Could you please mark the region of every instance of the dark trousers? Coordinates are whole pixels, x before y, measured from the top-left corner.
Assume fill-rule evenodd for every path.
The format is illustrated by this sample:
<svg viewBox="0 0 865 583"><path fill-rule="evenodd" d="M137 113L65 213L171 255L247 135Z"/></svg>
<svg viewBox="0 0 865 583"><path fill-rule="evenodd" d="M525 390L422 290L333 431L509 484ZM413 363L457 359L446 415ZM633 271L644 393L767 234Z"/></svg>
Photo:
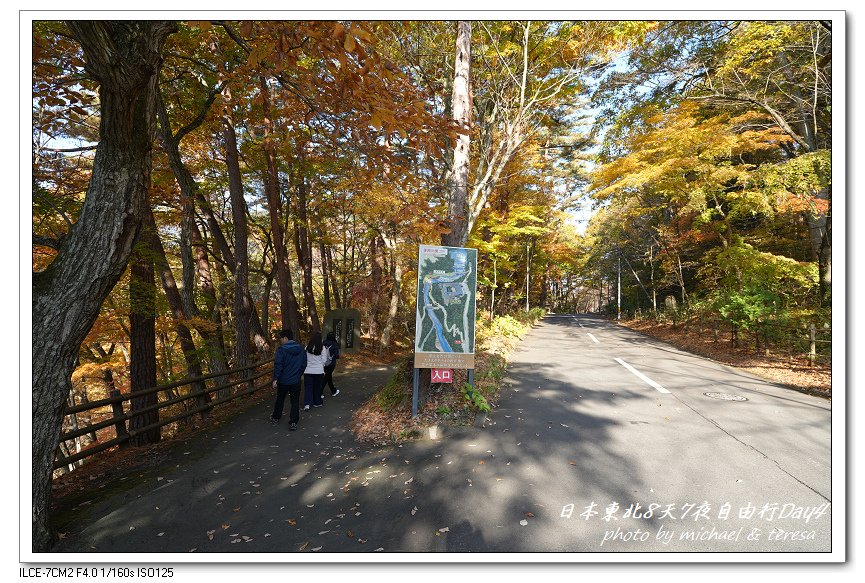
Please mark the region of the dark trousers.
<svg viewBox="0 0 865 583"><path fill-rule="evenodd" d="M283 413L285 397L288 394L290 398L290 404L289 423L297 423L299 420L300 394L301 382L293 384L277 384L277 397L272 416L273 419L281 419Z"/></svg>
<svg viewBox="0 0 865 583"><path fill-rule="evenodd" d="M304 374L304 383L305 391L304 404L314 406L323 404L323 382L324 374Z"/></svg>
<svg viewBox="0 0 865 583"><path fill-rule="evenodd" d="M334 385L332 376L336 365L335 360L333 363L325 367L324 368L324 375L323 386L328 386L332 395L337 391Z"/></svg>

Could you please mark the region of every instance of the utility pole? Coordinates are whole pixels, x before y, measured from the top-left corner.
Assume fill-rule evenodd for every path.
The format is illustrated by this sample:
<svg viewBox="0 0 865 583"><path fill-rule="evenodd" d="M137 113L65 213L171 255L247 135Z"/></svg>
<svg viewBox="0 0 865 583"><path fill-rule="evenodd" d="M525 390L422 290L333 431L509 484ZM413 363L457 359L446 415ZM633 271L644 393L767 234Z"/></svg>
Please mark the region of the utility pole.
<svg viewBox="0 0 865 583"><path fill-rule="evenodd" d="M529 303L530 281L530 245L527 240L526 263L527 267L526 272L526 312L528 313L530 310Z"/></svg>
<svg viewBox="0 0 865 583"><path fill-rule="evenodd" d="M619 256L618 261L618 273L617 296L617 321L620 321L621 311L621 256Z"/></svg>

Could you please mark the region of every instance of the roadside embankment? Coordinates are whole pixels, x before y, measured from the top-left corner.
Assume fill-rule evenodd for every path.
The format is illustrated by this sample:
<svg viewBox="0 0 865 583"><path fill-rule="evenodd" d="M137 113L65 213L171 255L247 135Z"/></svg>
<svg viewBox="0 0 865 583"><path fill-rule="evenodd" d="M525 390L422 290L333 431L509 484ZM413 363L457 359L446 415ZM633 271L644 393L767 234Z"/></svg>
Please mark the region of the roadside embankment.
<svg viewBox="0 0 865 583"><path fill-rule="evenodd" d="M683 350L708 358L725 365L735 367L760 377L805 393L831 398L831 367L824 364L810 365L805 358L755 352L753 348L735 347L726 341L717 339L712 335L682 325L635 319L620 321L621 325L663 341Z"/></svg>

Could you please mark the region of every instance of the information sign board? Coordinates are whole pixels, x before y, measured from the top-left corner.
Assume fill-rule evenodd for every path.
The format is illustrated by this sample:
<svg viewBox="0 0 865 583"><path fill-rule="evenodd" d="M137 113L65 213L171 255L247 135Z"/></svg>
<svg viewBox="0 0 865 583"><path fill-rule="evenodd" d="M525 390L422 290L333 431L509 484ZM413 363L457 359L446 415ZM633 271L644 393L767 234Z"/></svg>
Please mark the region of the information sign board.
<svg viewBox="0 0 865 583"><path fill-rule="evenodd" d="M477 249L421 245L419 248L415 351L415 368L456 369L474 369L477 272Z"/></svg>

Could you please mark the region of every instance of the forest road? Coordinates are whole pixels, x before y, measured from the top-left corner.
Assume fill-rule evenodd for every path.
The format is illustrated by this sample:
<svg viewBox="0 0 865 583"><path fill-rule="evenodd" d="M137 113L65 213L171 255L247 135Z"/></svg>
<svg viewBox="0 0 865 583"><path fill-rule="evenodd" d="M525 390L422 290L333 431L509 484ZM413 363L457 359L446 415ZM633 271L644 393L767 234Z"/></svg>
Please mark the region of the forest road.
<svg viewBox="0 0 865 583"><path fill-rule="evenodd" d="M133 561L200 561L202 553L236 554L229 561L282 562L355 560L339 554L376 553L385 562L389 553L475 552L497 561L549 559L504 553L562 553L555 561L614 560L615 553L818 553L831 552L831 402L786 389L589 315L549 315L534 327L511 358L501 395L484 428L447 428L441 439L416 441L397 446L371 446L356 442L347 427L351 413L391 372L385 368L335 376L343 393L303 416L298 432L267 424L271 402L261 405L188 445L208 451L164 468L163 474L124 493L87 505L78 526L53 549L60 553L83 553L82 560L112 560L113 553L130 553Z"/></svg>

